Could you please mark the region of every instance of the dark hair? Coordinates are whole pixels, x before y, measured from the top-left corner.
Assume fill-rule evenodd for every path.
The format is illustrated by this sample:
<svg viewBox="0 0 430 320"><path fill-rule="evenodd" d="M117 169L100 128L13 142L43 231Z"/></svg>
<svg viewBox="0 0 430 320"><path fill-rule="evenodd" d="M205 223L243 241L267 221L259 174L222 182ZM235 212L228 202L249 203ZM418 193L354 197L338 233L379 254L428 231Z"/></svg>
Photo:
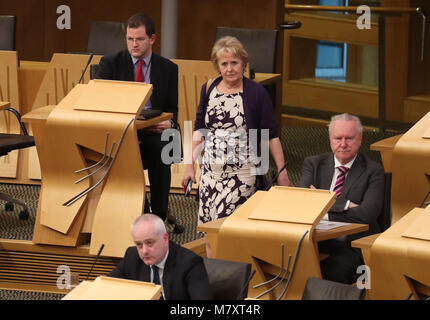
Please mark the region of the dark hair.
<svg viewBox="0 0 430 320"><path fill-rule="evenodd" d="M146 34L150 37L154 34L155 34L155 24L152 18L149 16L145 14L141 13L137 13L129 18L127 22L127 27L130 28L139 28L140 26L144 26L146 30Z"/></svg>

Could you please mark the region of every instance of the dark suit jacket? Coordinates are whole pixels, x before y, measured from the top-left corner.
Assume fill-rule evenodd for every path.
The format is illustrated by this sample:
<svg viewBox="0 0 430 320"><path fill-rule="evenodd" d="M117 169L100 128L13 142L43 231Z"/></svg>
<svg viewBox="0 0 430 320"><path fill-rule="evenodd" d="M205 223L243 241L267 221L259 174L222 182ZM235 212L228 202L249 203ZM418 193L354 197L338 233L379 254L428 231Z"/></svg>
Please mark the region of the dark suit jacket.
<svg viewBox="0 0 430 320"><path fill-rule="evenodd" d="M213 298L203 260L202 258L193 252L170 241L169 244L169 253L165 265L163 276L163 288L166 300L209 300ZM137 248L134 246L128 248L124 257L119 264L109 275L111 277L150 282L150 267L145 264L138 255Z"/></svg>
<svg viewBox="0 0 430 320"><path fill-rule="evenodd" d="M176 64L156 54L152 53L151 68L151 82L153 89L151 99L152 108L174 114L174 121L177 122L178 104L178 68ZM99 63L99 68L95 77L99 79L129 81L134 81L134 66L130 54L126 49L117 53L102 57Z"/></svg>
<svg viewBox="0 0 430 320"><path fill-rule="evenodd" d="M349 171L343 187L341 195L337 198L335 203L328 212L330 220L335 221L355 223L369 224L369 230L349 238L351 240L364 236L380 232L377 222L377 218L381 212L384 198L384 171L381 165L371 160L365 156L359 153ZM302 175L298 186L307 188L312 184L318 189L325 189L329 191L334 172L334 156L332 152L322 154L305 158L303 165ZM347 200L349 200L359 205L358 207L344 210Z"/></svg>

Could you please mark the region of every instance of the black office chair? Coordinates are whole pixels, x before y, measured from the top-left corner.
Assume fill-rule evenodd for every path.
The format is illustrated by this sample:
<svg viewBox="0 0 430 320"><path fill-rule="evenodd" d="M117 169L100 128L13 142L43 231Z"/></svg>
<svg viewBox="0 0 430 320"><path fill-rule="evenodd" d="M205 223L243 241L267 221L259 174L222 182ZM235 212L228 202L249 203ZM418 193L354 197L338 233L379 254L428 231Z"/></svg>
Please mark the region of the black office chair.
<svg viewBox="0 0 430 320"><path fill-rule="evenodd" d="M205 267L208 275L209 281L215 300L244 300L247 296L249 282L250 280L251 264L247 263L224 260L208 258L204 258Z"/></svg>
<svg viewBox="0 0 430 320"><path fill-rule="evenodd" d="M392 173L387 171L384 175L385 184L384 195L384 199L382 211L377 220L377 222L379 226L380 227L381 233L388 229L391 225L392 212L391 211L391 193L392 177Z"/></svg>
<svg viewBox="0 0 430 320"><path fill-rule="evenodd" d="M96 55L103 55L115 53L125 49L127 49L126 38L126 24L121 22L101 21L93 21L91 24L89 34L87 50L88 53L92 53Z"/></svg>
<svg viewBox="0 0 430 320"><path fill-rule="evenodd" d="M251 73L255 72L268 73L273 73L277 70L275 68L277 44L277 34L278 30L264 29L252 29L218 26L216 32L216 40L224 36L234 36L242 43L248 53Z"/></svg>
<svg viewBox="0 0 430 320"><path fill-rule="evenodd" d="M302 300L364 300L366 293L365 289L359 289L354 286L336 282L317 278L308 278L305 288L303 293Z"/></svg>
<svg viewBox="0 0 430 320"><path fill-rule="evenodd" d="M90 67L90 80L96 79L97 77L97 73L99 69L99 64L91 64Z"/></svg>
<svg viewBox="0 0 430 320"><path fill-rule="evenodd" d="M12 108L6 108L5 110L11 112L15 115L18 120L22 130L22 134L16 134L0 133L0 156L6 155L11 151L26 148L36 145L33 137L29 135L24 125L21 121L21 117L18 111ZM19 214L19 218L22 220L27 220L29 216L29 211L27 205L23 202L13 198L9 195L0 191L0 200L7 201L5 208L6 211L13 211L15 204L22 206L23 210Z"/></svg>
<svg viewBox="0 0 430 320"><path fill-rule="evenodd" d="M16 27L16 17L11 15L0 15L0 50L13 51L15 51Z"/></svg>

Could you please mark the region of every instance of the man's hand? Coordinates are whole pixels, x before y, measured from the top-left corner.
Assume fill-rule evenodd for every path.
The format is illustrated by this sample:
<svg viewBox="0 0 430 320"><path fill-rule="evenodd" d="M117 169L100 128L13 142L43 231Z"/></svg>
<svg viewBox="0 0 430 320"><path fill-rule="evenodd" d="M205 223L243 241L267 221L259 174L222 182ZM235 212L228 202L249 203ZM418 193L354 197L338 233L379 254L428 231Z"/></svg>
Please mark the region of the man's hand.
<svg viewBox="0 0 430 320"><path fill-rule="evenodd" d="M360 206L358 204L354 203L351 201L350 202L348 208L352 208Z"/></svg>
<svg viewBox="0 0 430 320"><path fill-rule="evenodd" d="M144 129L145 132L152 133L161 133L165 130L171 128L172 128L172 123L170 120L166 120L164 121L159 123L153 126L148 127Z"/></svg>

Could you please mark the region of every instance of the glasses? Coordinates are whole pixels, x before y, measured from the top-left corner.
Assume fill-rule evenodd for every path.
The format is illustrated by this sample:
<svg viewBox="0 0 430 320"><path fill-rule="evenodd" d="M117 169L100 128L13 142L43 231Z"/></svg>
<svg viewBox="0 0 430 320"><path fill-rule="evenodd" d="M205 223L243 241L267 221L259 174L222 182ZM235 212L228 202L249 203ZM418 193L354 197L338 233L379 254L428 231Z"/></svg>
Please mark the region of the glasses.
<svg viewBox="0 0 430 320"><path fill-rule="evenodd" d="M142 42L146 40L145 38L135 38L127 37L127 41L130 42L142 43Z"/></svg>

